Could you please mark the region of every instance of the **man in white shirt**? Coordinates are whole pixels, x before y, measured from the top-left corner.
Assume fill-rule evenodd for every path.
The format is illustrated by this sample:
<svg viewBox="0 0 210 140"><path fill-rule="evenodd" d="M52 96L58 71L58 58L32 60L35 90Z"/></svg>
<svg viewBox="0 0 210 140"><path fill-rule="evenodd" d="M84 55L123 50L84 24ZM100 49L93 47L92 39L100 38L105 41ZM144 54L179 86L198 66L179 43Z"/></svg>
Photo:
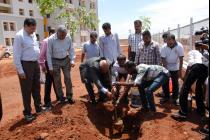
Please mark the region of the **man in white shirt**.
<svg viewBox="0 0 210 140"><path fill-rule="evenodd" d="M186 119L189 112L188 109L188 95L190 91L192 85L196 82L195 96L196 98L197 112L201 117L205 117L206 111L205 112L204 95L204 84L208 75L209 58L209 54L206 50L203 54L202 61L201 65L200 63L195 64L192 66L190 71L187 75L183 84L183 87L181 91L179 101L180 99L180 110L176 113L175 113L171 116L175 118Z"/></svg>
<svg viewBox="0 0 210 140"><path fill-rule="evenodd" d="M163 62L163 66L167 69L169 70L171 79L172 79L173 90L173 94L172 99L173 97L173 103L176 105L178 105L177 101L179 92L179 84L178 79L181 78L182 78L183 57L184 57L184 49L181 43L177 42L175 37L176 36L172 34L168 34L167 39L167 44L165 44L161 50L161 55ZM168 101L170 96L169 89L168 87L167 93L163 93L165 94L165 96L161 101L161 103L164 103ZM168 84L169 86L169 83Z"/></svg>
<svg viewBox="0 0 210 140"><path fill-rule="evenodd" d="M43 110L41 106L40 85L40 70L38 61L40 52L39 45L37 42L36 33L35 35L36 26L36 22L35 20L31 18L27 18L24 22L24 28L19 31L16 35L14 41L14 63L16 67L18 74L22 93L24 109L23 113L27 122L31 121L35 119L35 115L34 117L31 112L32 111L31 104L31 95L33 97L36 113L38 114L42 113Z"/></svg>
<svg viewBox="0 0 210 140"><path fill-rule="evenodd" d="M99 38L99 44L101 51L101 56L106 58L110 60L110 61L114 63L117 59L117 58L121 53L120 45L118 35L116 34L112 34L111 30L111 26L110 23L104 23L102 27L104 31L105 35Z"/></svg>
<svg viewBox="0 0 210 140"><path fill-rule="evenodd" d="M96 41L97 41L97 38L98 36L96 32L91 32L90 35L90 41L86 42L83 46L83 47L81 60L82 64L86 55L86 60L87 60L94 57L99 57L100 55L100 48Z"/></svg>

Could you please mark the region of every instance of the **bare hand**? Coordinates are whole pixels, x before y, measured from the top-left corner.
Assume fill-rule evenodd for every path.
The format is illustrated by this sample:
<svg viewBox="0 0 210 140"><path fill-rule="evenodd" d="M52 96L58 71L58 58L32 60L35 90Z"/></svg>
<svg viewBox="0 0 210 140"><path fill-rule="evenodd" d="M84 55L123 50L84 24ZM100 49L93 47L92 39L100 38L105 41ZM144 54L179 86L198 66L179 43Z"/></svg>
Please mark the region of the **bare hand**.
<svg viewBox="0 0 210 140"><path fill-rule="evenodd" d="M23 80L26 80L26 75L24 74L19 74L19 78Z"/></svg>

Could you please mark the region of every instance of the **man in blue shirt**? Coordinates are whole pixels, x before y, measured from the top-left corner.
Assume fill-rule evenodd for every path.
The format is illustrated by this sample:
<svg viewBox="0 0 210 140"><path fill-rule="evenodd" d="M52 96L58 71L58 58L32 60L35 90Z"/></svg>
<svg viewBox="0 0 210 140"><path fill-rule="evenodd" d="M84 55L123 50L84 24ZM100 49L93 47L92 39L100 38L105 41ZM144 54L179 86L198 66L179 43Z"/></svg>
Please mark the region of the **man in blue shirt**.
<svg viewBox="0 0 210 140"><path fill-rule="evenodd" d="M38 114L42 113L43 110L41 106L40 85L40 70L38 61L40 52L39 48L39 44L37 42L36 33L35 35L36 26L36 22L33 18L29 18L24 21L24 28L22 29L16 34L14 42L14 61L18 74L22 93L24 109L23 113L25 117L26 121L31 121L35 119L31 112L32 111L31 104L31 95L33 97L36 113Z"/></svg>

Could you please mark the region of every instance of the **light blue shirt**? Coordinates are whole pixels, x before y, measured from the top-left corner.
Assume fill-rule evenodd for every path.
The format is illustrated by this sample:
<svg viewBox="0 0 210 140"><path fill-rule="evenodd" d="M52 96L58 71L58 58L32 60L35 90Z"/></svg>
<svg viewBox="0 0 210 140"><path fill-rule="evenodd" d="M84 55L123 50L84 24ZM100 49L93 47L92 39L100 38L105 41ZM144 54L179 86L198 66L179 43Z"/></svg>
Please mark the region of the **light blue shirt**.
<svg viewBox="0 0 210 140"><path fill-rule="evenodd" d="M103 36L99 38L99 44L101 51L101 56L106 58L113 62L114 62L118 59L117 58L121 53L120 45L119 43L119 39L117 34L112 34L108 36Z"/></svg>
<svg viewBox="0 0 210 140"><path fill-rule="evenodd" d="M36 34L34 33L30 35L23 29L16 34L14 41L13 49L14 55L14 63L19 74L24 74L24 71L22 66L21 61L38 61L40 52L39 45L37 41Z"/></svg>
<svg viewBox="0 0 210 140"><path fill-rule="evenodd" d="M73 49L72 41L69 35L68 34L64 40L61 40L57 38L57 33L56 33L52 35L51 35L48 40L47 56L47 60L48 64L50 70L53 70L52 61L53 58L58 59L62 59L68 56L69 56L71 63L74 64L75 54L74 47Z"/></svg>
<svg viewBox="0 0 210 140"><path fill-rule="evenodd" d="M98 44L97 43L93 44L89 41L87 42L83 45L83 52L86 56L86 60L94 57L99 57L100 55L100 49Z"/></svg>

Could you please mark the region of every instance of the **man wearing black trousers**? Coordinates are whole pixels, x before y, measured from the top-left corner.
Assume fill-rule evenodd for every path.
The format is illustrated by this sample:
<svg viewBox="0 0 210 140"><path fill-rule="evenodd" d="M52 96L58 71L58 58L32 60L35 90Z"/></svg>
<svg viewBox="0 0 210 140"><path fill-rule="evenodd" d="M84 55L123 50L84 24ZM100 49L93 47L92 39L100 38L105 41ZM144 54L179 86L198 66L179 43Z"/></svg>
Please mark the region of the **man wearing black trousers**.
<svg viewBox="0 0 210 140"><path fill-rule="evenodd" d="M196 82L196 88L195 93L196 97L197 113L203 117L205 116L205 112L204 95L204 85L205 81L208 76L209 55L209 54L206 50L206 52L204 52L202 60L204 62L201 64L194 64L191 69L186 78L183 85L183 88L180 94L180 110L176 113L172 115L172 117L177 118L183 119L187 118L188 110L188 95L190 91L192 85Z"/></svg>
<svg viewBox="0 0 210 140"><path fill-rule="evenodd" d="M44 39L41 45L41 50L40 54L39 61L41 68L42 72L46 73L45 90L44 100L45 106L47 110L51 109L52 105L51 100L51 87L53 83L53 85L54 91L56 96L57 102L59 99L57 93L55 89L56 88L54 82L53 76L50 73L48 65L46 56L47 56L48 39L47 37L46 39ZM50 36L55 33L55 29L51 29L49 32L49 36Z"/></svg>
<svg viewBox="0 0 210 140"><path fill-rule="evenodd" d="M35 32L36 28L36 21L32 18L27 18L24 22L24 28L17 33L14 40L14 62L17 70L21 88L23 100L24 109L23 113L27 122L28 121L29 122L35 119L35 115L34 117L31 112L32 111L31 104L31 96L33 97L35 109L37 114L39 114L43 112L43 108L41 106L40 84L40 70L38 60L40 52L40 51Z"/></svg>

